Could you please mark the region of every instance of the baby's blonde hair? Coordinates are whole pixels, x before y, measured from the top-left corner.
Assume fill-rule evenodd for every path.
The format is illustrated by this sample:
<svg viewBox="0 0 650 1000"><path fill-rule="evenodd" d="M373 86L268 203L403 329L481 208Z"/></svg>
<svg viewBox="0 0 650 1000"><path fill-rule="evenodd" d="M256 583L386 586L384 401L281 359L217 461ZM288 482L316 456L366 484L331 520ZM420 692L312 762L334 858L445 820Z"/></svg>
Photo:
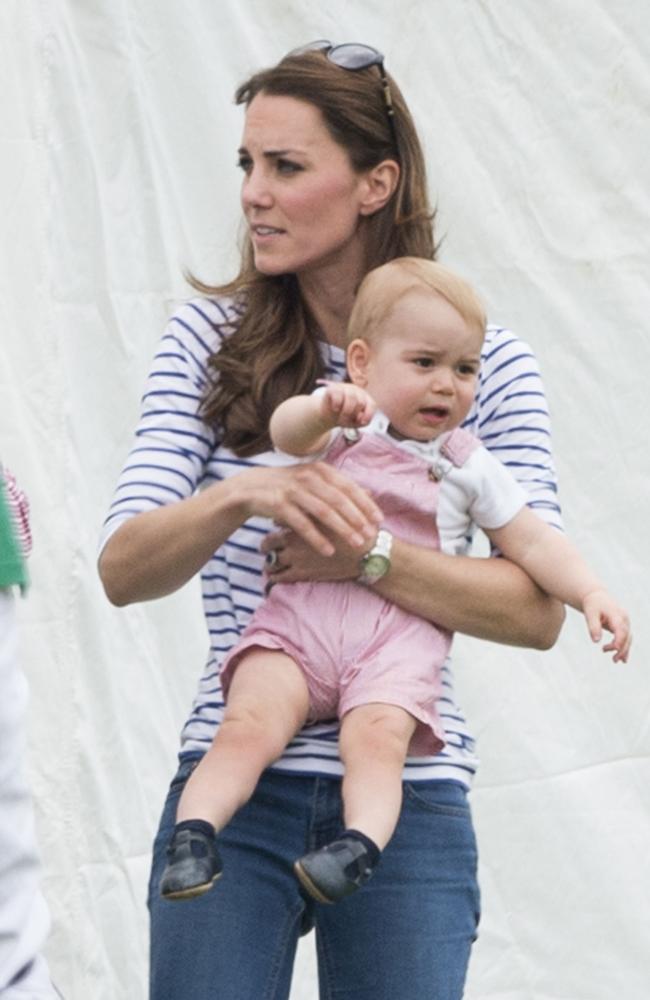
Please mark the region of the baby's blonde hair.
<svg viewBox="0 0 650 1000"><path fill-rule="evenodd" d="M430 291L443 297L457 310L469 327L474 329L483 337L485 333L486 315L482 302L471 286L461 277L433 260L409 256L394 259L370 271L360 284L350 318L347 333L348 343L358 337L371 342L374 334L402 298L412 291Z"/></svg>

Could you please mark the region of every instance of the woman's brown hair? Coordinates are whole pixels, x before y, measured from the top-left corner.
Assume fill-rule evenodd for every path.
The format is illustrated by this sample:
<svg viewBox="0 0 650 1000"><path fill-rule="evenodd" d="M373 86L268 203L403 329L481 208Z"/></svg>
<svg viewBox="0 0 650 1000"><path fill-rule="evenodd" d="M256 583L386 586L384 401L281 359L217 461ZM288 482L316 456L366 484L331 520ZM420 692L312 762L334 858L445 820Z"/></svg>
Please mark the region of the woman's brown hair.
<svg viewBox="0 0 650 1000"><path fill-rule="evenodd" d="M257 94L290 97L312 104L320 111L331 137L347 152L353 168L361 173L390 158L400 163L400 177L395 193L384 207L374 214L360 219L367 251L365 271L399 256L434 258L433 215L428 202L425 165L421 145L409 110L395 82L389 77L394 113L394 133L391 128L377 67L352 72L332 64L323 52L311 51L298 55L289 55L272 68L258 72L236 90L235 101L248 107ZM214 287L191 278L193 286L203 294L233 297L241 306L242 314L236 330L227 337L209 362L213 379L202 404L202 418L220 428L222 443L244 458L270 448L268 422L275 407L288 396L311 391L324 369L316 327L301 297L295 274L272 276L261 274L255 267L251 241L247 235L243 246L240 272L231 283Z"/></svg>

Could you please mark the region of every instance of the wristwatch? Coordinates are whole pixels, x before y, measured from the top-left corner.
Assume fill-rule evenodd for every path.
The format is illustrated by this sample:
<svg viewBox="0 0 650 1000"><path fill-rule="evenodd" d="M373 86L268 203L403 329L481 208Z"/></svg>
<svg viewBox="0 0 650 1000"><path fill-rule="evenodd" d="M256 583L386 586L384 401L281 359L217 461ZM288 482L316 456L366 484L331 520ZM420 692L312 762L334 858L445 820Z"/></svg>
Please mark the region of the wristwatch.
<svg viewBox="0 0 650 1000"><path fill-rule="evenodd" d="M391 565L391 552L393 537L387 529L380 529L373 547L361 558L359 565L360 574L356 581L366 585L372 585L386 575Z"/></svg>

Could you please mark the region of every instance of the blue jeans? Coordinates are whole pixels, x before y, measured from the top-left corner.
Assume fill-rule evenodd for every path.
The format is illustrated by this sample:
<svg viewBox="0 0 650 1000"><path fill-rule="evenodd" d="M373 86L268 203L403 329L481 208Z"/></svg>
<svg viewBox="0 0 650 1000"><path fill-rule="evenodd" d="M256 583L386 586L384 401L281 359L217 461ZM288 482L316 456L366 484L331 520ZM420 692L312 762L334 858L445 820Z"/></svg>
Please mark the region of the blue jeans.
<svg viewBox="0 0 650 1000"><path fill-rule="evenodd" d="M185 759L171 784L155 845L149 895L151 926L151 1000L287 1000L298 937L315 927L321 1000L460 1000L478 920L478 891L476 879L476 846L465 790L458 782L434 781L405 784L401 820L369 884L336 905L322 905L304 896L292 871L294 859L334 838L342 826L340 782L334 778L287 775L267 770L253 797L218 836L225 871L213 889L202 897L187 901L162 901L158 888L179 795L195 762Z"/></svg>

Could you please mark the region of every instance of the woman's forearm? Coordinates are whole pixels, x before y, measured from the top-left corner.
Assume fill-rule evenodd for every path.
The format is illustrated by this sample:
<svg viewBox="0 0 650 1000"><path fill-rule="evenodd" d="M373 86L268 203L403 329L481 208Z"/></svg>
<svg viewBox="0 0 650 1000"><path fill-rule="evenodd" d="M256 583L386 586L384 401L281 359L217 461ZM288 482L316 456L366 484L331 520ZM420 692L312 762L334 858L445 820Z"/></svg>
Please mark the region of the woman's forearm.
<svg viewBox="0 0 650 1000"><path fill-rule="evenodd" d="M564 619L564 605L541 591L519 567L503 558L480 558L445 554L436 550L409 544L396 537L393 542L390 572L372 587L382 595L410 612L451 630L501 643L541 649L549 649L556 640ZM326 557L307 546L294 533L281 531L269 535L262 543L262 552L276 550L280 557L269 571L273 579L288 583L303 580L353 581L360 575L360 558L368 548L337 543L335 555Z"/></svg>
<svg viewBox="0 0 650 1000"><path fill-rule="evenodd" d="M230 484L226 481L212 486L203 492L181 501L136 515L121 525L107 543L100 556L99 574L109 601L118 606L162 597L180 588L206 564L218 547L239 527L245 517Z"/></svg>
<svg viewBox="0 0 650 1000"><path fill-rule="evenodd" d="M381 513L366 491L323 462L283 467L251 468L213 485L196 495L156 509L137 514L120 526L106 544L99 561L99 573L109 600L117 606L162 597L176 590L202 569L220 546L250 517L257 516L270 519L293 530L309 549L327 555L335 549L330 537L367 548L376 533Z"/></svg>
<svg viewBox="0 0 650 1000"><path fill-rule="evenodd" d="M484 558L450 555L408 544L396 538L393 545L391 571L374 586L384 596L409 611L450 630L505 644L541 649L549 649L558 637L565 615L563 605L540 590L519 567L503 558Z"/></svg>

